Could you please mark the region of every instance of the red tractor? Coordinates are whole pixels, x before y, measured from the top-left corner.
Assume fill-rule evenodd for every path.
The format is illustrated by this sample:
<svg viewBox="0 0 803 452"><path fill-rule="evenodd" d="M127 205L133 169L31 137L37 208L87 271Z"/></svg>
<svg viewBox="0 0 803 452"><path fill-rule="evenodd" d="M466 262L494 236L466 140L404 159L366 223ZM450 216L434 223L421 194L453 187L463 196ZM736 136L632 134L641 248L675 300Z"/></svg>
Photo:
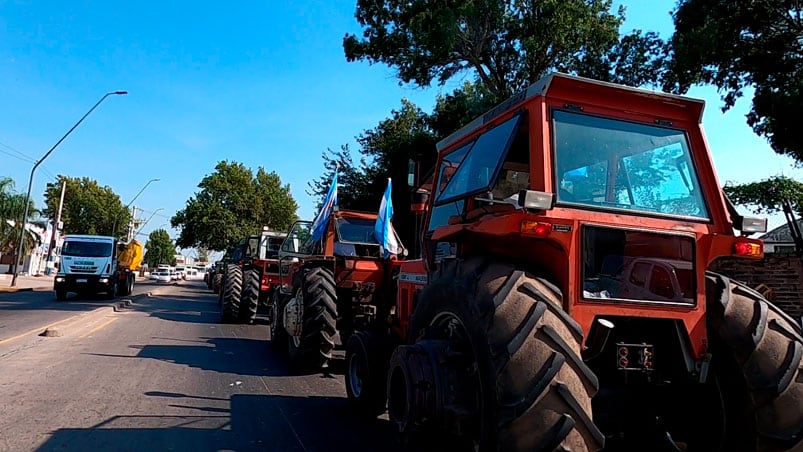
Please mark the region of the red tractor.
<svg viewBox="0 0 803 452"><path fill-rule="evenodd" d="M221 287L218 292L221 311L221 323L252 323L255 319L260 306L269 307L268 303L279 284L278 250L287 234L270 231L266 226L260 235L252 235L243 240L231 250L231 258L226 267Z"/></svg>
<svg viewBox="0 0 803 452"><path fill-rule="evenodd" d="M762 259L763 243L748 236L766 230L766 221L741 216L723 194L701 125L704 102L554 73L440 141L434 180L417 193L429 196L423 209L422 259L403 261L393 289L397 295L366 330L355 329L358 344L347 350L346 383L349 399L364 413L375 415L387 408L390 420L405 438L449 438L450 449L463 445L474 450L801 450L803 446L803 340L800 326L750 287L708 270L716 258Z"/></svg>
<svg viewBox="0 0 803 452"><path fill-rule="evenodd" d="M395 256L384 258L381 246L373 234L377 214L340 210L331 212L323 237L319 240L312 239L312 221L299 221L293 224L280 251L280 260L284 283L281 290L276 291L271 326L271 341L275 348L287 350L292 365L299 369L316 369L326 364L338 339L345 342L357 331L372 330L376 324L384 325L390 313L392 298L392 276L397 273L400 263Z"/></svg>

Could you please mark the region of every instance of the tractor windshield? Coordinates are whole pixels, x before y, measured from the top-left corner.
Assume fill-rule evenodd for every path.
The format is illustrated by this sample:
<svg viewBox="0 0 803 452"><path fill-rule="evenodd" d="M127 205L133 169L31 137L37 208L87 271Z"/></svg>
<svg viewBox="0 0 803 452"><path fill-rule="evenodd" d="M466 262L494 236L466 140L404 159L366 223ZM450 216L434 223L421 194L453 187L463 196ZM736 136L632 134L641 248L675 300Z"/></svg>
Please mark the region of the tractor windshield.
<svg viewBox="0 0 803 452"><path fill-rule="evenodd" d="M363 244L380 245L374 235L374 226L375 222L371 220L348 218L338 218L336 224L338 235L338 240L342 242L359 243Z"/></svg>
<svg viewBox="0 0 803 452"><path fill-rule="evenodd" d="M554 111L552 115L558 204L577 204L599 208L635 211L656 215L666 215L708 219L708 213L701 193L686 134L681 130L612 119L565 111Z"/></svg>

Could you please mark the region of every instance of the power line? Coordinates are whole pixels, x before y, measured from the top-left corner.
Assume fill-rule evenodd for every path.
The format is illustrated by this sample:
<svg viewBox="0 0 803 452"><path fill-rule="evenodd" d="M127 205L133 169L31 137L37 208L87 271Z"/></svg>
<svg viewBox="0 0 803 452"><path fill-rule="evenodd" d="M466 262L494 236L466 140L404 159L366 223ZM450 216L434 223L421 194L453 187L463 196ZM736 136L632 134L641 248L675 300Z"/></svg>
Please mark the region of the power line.
<svg viewBox="0 0 803 452"><path fill-rule="evenodd" d="M11 146L6 144L0 141L0 145L8 150L13 152L17 154L18 158L26 159L33 163L37 161L28 155L26 154L25 154ZM7 154L10 155L12 154Z"/></svg>

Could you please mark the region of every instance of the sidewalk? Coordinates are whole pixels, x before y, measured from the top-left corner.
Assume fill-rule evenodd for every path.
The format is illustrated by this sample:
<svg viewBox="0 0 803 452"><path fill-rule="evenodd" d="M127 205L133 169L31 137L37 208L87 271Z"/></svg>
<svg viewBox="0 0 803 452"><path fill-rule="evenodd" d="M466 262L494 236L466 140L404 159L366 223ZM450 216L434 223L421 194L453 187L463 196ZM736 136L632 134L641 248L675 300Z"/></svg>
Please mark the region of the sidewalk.
<svg viewBox="0 0 803 452"><path fill-rule="evenodd" d="M10 287L12 275L6 274L0 274L0 293L27 291L35 290L40 291L52 290L53 286L53 276L35 276L19 275L17 278L15 287Z"/></svg>

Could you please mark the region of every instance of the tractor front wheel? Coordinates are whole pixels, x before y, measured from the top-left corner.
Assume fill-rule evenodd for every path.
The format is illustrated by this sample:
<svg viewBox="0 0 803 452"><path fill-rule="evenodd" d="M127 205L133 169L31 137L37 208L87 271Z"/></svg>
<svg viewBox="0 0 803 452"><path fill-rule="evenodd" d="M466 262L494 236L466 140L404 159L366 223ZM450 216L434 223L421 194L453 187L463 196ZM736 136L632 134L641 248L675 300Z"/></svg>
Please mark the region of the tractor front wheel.
<svg viewBox="0 0 803 452"><path fill-rule="evenodd" d="M603 446L604 437L592 421L591 400L598 388L597 378L581 360L582 329L562 309L561 294L552 284L512 265L478 258L445 261L433 280L422 292L411 320L411 337L418 338L414 344L397 347L391 358L387 387L389 419L398 426L403 439L414 441L428 430L451 432L450 448L460 445L472 450L561 450L584 451L597 450Z"/></svg>
<svg viewBox="0 0 803 452"><path fill-rule="evenodd" d="M717 274L709 272L706 276L706 291L709 335L711 345L713 374L720 389L724 412L724 429L721 435L721 450L745 450L766 451L803 450L803 360L803 340L800 327L789 317L757 292L744 285Z"/></svg>
<svg viewBox="0 0 803 452"><path fill-rule="evenodd" d="M358 331L350 336L346 345L345 362L346 360L345 384L349 401L357 413L368 418L374 418L383 413L385 409L387 396L386 387L386 379L388 362L387 358L383 359L383 351L380 338L376 333L365 331Z"/></svg>
<svg viewBox="0 0 803 452"><path fill-rule="evenodd" d="M223 274L219 273L217 273L213 276L211 286L213 293L219 294L221 291L221 287L223 283Z"/></svg>
<svg viewBox="0 0 803 452"><path fill-rule="evenodd" d="M273 294L273 301L271 304L271 321L270 325L271 345L275 351L282 351L287 349L287 344L288 336L283 324L284 310L288 297L282 295L280 290L276 289Z"/></svg>

